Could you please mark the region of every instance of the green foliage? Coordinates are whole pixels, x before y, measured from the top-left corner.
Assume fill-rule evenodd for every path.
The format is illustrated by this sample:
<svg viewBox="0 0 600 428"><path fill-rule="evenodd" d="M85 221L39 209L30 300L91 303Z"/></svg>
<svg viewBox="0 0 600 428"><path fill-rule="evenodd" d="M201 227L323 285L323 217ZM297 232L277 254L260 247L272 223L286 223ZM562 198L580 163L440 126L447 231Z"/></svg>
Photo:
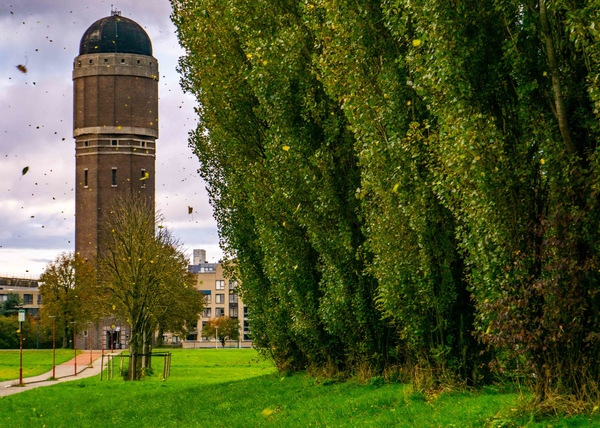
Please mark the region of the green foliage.
<svg viewBox="0 0 600 428"><path fill-rule="evenodd" d="M415 373L429 372L437 383L454 377L476 383L485 377L490 358L494 369L534 381L537 402L542 404L557 392L583 401L600 391L599 209L600 165L597 149L600 118L598 0L584 2L492 0L456 3L439 0L357 0L257 1L172 0L173 16L186 56L181 59L182 86L197 97L200 124L189 140L199 159L219 225L223 248L235 264L250 313L254 343L286 370L311 366L344 369L366 366L377 372L398 361Z"/></svg>
<svg viewBox="0 0 600 428"><path fill-rule="evenodd" d="M430 1L409 5L406 1L383 5L389 28L399 37L406 37L405 28L409 22L422 46L411 48L405 58L411 74L410 85L426 102L430 113L435 117L433 157L439 159L431 184L440 200L453 214L458 223L456 238L470 270L468 278L477 306L477 325L480 338L498 352L497 364L504 369L520 365L526 375L536 378L537 401L543 401L550 394L563 393L583 398L599 378L597 330L598 233L597 184L597 113L591 103L589 74L597 65L573 34L589 34L585 23L591 6L573 6L559 1L550 3L546 14L543 0L537 5L519 2L488 2L461 5L458 9L444 1Z"/></svg>
<svg viewBox="0 0 600 428"><path fill-rule="evenodd" d="M23 349L52 348L52 330L43 324L38 324L38 319L27 315L26 321L22 323L23 341ZM0 349L19 349L20 345L19 340L19 324L17 315L0 317Z"/></svg>
<svg viewBox="0 0 600 428"><path fill-rule="evenodd" d="M0 306L0 316L8 316L15 315L20 307L22 307L22 301L18 294L19 293L12 293L10 292L6 294L6 300L4 300Z"/></svg>
<svg viewBox="0 0 600 428"><path fill-rule="evenodd" d="M142 360L139 355L151 352L152 336L159 326L163 328L185 331L188 325L195 326L203 307L202 296L194 289L194 278L187 270L187 258L178 242L167 228L162 226L162 216L154 213L154 207L149 201L134 195L116 199L110 209L110 216L105 224L100 245L98 264L99 292L106 296L108 304L112 306L113 313L126 320L130 327L129 350L133 360L128 377L133 380L139 380L142 373ZM145 364L150 365L149 357Z"/></svg>
<svg viewBox="0 0 600 428"><path fill-rule="evenodd" d="M234 260L242 281L241 295L251 309L253 342L274 357L280 365L296 369L330 364L344 369L363 359L380 368L390 347L389 331L373 301L378 293L376 279L365 270L367 255L358 252L364 240L358 211L359 202L354 196L355 189L360 186L360 172L354 152L354 139L339 103L327 95L312 59L316 42L302 19L299 5L292 2L234 2L173 2L175 23L189 55L181 60L185 88L196 95L199 105L200 124L190 141L201 162L200 172L207 183L225 251Z"/></svg>
<svg viewBox="0 0 600 428"><path fill-rule="evenodd" d="M49 263L40 277L40 292L43 302L40 314L40 319L46 329L53 327L53 316L56 320L58 337L62 336L63 348L66 348L69 340L72 336L72 322L83 323L98 320L104 310L102 295L97 289L96 274L93 265L82 258L79 254L71 253L60 253L54 261Z"/></svg>
<svg viewBox="0 0 600 428"><path fill-rule="evenodd" d="M240 336L239 329L240 331L240 326L239 319L227 317L219 317L211 319L203 325L202 332L202 337L213 338L218 337L218 339L224 348L226 340L238 340Z"/></svg>

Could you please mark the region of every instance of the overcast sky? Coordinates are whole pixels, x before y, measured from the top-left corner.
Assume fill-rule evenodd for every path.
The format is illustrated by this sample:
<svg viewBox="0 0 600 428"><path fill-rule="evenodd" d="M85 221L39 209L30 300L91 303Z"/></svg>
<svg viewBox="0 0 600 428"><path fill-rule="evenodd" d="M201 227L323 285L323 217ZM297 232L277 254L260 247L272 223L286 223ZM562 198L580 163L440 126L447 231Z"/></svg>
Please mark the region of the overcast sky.
<svg viewBox="0 0 600 428"><path fill-rule="evenodd" d="M169 0L0 0L0 259L0 275L13 274L39 275L47 264L61 252L74 250L74 174L75 168L72 111L72 75L73 59L77 56L81 37L87 28L97 20L110 15L111 4L143 27L152 41L154 57L158 59L160 72L159 91L160 134L157 143L156 171L157 207L166 217L168 227L179 237L190 256L193 248L206 248L208 261L215 261L223 256L218 244L217 228L206 194L204 182L197 175L198 161L188 147L188 133L196 125L195 99L181 90L176 69L178 59L183 53L176 38L175 29L169 17L171 11ZM17 65L26 65L27 73L20 72ZM188 215L188 205L194 208L193 215ZM27 174L21 175L24 167L29 167Z"/></svg>

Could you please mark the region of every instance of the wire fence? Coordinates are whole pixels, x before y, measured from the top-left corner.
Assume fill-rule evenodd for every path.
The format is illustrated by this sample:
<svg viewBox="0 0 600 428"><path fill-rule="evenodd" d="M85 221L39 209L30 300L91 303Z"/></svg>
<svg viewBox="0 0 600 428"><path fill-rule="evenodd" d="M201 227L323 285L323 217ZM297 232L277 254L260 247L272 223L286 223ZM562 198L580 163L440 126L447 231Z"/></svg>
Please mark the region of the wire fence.
<svg viewBox="0 0 600 428"><path fill-rule="evenodd" d="M101 358L101 366L103 369L100 375L100 380L107 380L114 379L117 374L125 379L129 377L129 366L131 365L132 357L144 359L146 358L150 358L150 366L142 370L152 369L153 373L155 368L158 369L155 359L162 357L162 379L165 380L170 376L171 358L171 352L161 352L159 353L137 354L133 355L120 353L111 353L103 354ZM105 358L107 358L105 367Z"/></svg>

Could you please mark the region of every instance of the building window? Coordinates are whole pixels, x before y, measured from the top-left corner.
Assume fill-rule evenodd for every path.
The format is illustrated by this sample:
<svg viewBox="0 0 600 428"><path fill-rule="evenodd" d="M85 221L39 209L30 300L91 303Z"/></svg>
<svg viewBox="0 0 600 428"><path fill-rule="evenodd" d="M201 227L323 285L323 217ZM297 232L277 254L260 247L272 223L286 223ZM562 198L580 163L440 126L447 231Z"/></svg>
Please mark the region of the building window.
<svg viewBox="0 0 600 428"><path fill-rule="evenodd" d="M204 302L207 303L211 303L211 294L205 294L204 298Z"/></svg>
<svg viewBox="0 0 600 428"><path fill-rule="evenodd" d="M78 67L81 67L81 61L78 61Z"/></svg>
<svg viewBox="0 0 600 428"><path fill-rule="evenodd" d="M219 307L215 308L215 316L218 317L223 317L225 314L225 309L222 307Z"/></svg>
<svg viewBox="0 0 600 428"><path fill-rule="evenodd" d="M202 317L203 316L205 318L210 318L211 316L211 308L204 308Z"/></svg>
<svg viewBox="0 0 600 428"><path fill-rule="evenodd" d="M229 283L229 289L231 290L235 290L237 288L238 284L239 283L235 280L230 280Z"/></svg>
<svg viewBox="0 0 600 428"><path fill-rule="evenodd" d="M140 143L141 147L146 147L146 141L141 141Z"/></svg>
<svg viewBox="0 0 600 428"><path fill-rule="evenodd" d="M249 307L245 306L243 308L243 314L244 318L247 318L248 316L248 308Z"/></svg>
<svg viewBox="0 0 600 428"><path fill-rule="evenodd" d="M248 321L245 321L243 322L244 340L251 340L250 335L250 330Z"/></svg>
<svg viewBox="0 0 600 428"><path fill-rule="evenodd" d="M215 288L218 290L224 290L225 288L225 281L223 280L216 280L215 284Z"/></svg>
<svg viewBox="0 0 600 428"><path fill-rule="evenodd" d="M238 303L238 295L237 293L233 293L229 295L229 303Z"/></svg>
<svg viewBox="0 0 600 428"><path fill-rule="evenodd" d="M146 186L146 181L145 181L147 177L146 176L146 171L145 169L141 169L141 188L145 188Z"/></svg>
<svg viewBox="0 0 600 428"><path fill-rule="evenodd" d="M86 169L88 168L84 169L84 187L88 188L88 169Z"/></svg>
<svg viewBox="0 0 600 428"><path fill-rule="evenodd" d="M84 141L83 143L84 147L88 147L89 146L89 142L88 141Z"/></svg>
<svg viewBox="0 0 600 428"><path fill-rule="evenodd" d="M230 307L229 310L229 316L232 318L237 318L238 316L238 308L236 307Z"/></svg>
<svg viewBox="0 0 600 428"><path fill-rule="evenodd" d="M106 58L104 58L104 63L108 63L108 59Z"/></svg>
<svg viewBox="0 0 600 428"><path fill-rule="evenodd" d="M33 304L33 294L24 294L23 297L23 304L25 305L29 305Z"/></svg>
<svg viewBox="0 0 600 428"><path fill-rule="evenodd" d="M117 146L118 144L118 140L111 140L111 145L113 146Z"/></svg>
<svg viewBox="0 0 600 428"><path fill-rule="evenodd" d="M117 168L112 168L112 187L116 187L117 185Z"/></svg>
<svg viewBox="0 0 600 428"><path fill-rule="evenodd" d="M39 294L37 296L37 305L41 305L42 303L42 296L43 295Z"/></svg>
<svg viewBox="0 0 600 428"><path fill-rule="evenodd" d="M139 60L137 60L137 64L140 65L141 61Z"/></svg>
<svg viewBox="0 0 600 428"><path fill-rule="evenodd" d="M7 300L8 299L8 295L6 295L2 294L1 296L0 294L0 302L3 302Z"/></svg>
<svg viewBox="0 0 600 428"><path fill-rule="evenodd" d="M89 64L93 64L93 60L91 58L89 61Z"/></svg>
<svg viewBox="0 0 600 428"><path fill-rule="evenodd" d="M220 304L226 303L224 301L224 294L216 294L216 296L215 303Z"/></svg>
<svg viewBox="0 0 600 428"><path fill-rule="evenodd" d="M121 63L124 64L125 64L125 59L121 59Z"/></svg>

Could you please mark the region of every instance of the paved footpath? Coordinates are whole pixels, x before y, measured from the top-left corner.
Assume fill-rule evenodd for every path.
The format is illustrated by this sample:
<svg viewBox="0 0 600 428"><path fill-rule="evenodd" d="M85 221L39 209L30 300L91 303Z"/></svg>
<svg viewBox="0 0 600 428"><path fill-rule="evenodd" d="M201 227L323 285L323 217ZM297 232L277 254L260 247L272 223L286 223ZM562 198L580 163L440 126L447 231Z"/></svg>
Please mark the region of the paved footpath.
<svg viewBox="0 0 600 428"><path fill-rule="evenodd" d="M19 379L0 382L0 397L14 394L30 390L34 388L53 385L60 383L89 377L100 374L101 370L101 351L96 351L92 350L92 367L88 367L90 360L90 351L86 351L71 360L56 366L56 380L48 380L52 375L52 370L44 374L23 379L24 386L12 386L18 383ZM106 368L107 360L106 353L105 351L104 365ZM77 364L77 373L75 376L75 360ZM122 351L114 351L112 355L120 353Z"/></svg>

